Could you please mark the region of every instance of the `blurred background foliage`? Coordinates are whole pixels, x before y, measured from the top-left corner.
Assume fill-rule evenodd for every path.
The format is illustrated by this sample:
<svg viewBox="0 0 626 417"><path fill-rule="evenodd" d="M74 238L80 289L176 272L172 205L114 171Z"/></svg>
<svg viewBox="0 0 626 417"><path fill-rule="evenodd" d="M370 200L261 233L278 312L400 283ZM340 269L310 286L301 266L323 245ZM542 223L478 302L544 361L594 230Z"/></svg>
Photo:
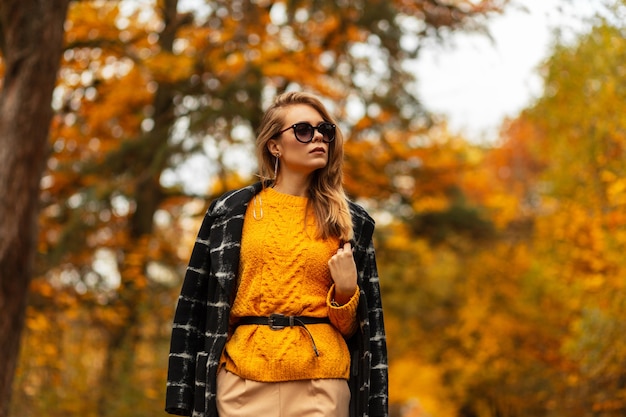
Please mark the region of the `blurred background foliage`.
<svg viewBox="0 0 626 417"><path fill-rule="evenodd" d="M626 412L626 261L623 255L626 242L626 46L623 1L611 1L590 30L567 42L556 40L552 55L543 65L544 95L502 128L498 143L475 143L449 131L444 120L433 118L420 103L413 69L424 41L441 41L454 31L484 31L486 19L510 6L506 0L406 1L242 0L226 1L72 1L67 21L65 51L53 102L54 111L47 170L41 182L41 206L38 254L10 415L23 417L80 415L86 417L162 415L171 319L186 264L200 221L210 201L223 192L255 181L254 134L263 110L277 93L303 88L323 96L346 132L346 187L350 196L368 208L377 220L376 241L389 340L391 412L393 416L474 417L559 416L623 416Z"/></svg>

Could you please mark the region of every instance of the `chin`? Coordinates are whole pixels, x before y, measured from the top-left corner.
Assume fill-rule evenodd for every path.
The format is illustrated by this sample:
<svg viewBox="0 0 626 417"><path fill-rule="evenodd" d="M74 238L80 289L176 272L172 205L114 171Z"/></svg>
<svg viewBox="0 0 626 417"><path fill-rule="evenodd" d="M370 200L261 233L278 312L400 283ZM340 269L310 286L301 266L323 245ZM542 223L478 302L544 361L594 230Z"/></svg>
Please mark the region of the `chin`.
<svg viewBox="0 0 626 417"><path fill-rule="evenodd" d="M325 163L323 164L319 164L315 169L314 167L314 171L318 171L323 169L325 168L327 164Z"/></svg>

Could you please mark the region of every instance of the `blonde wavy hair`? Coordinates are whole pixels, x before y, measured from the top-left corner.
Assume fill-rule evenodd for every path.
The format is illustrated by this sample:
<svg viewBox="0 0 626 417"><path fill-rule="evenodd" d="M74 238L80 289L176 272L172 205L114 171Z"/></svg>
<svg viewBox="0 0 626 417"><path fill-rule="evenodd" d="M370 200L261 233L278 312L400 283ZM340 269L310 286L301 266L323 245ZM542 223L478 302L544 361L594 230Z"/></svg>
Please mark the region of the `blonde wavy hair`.
<svg viewBox="0 0 626 417"><path fill-rule="evenodd" d="M310 186L308 192L308 205L312 208L321 238L338 237L343 243L353 238L352 221L346 196L343 187L343 160L344 154L343 147L344 139L337 123L319 99L310 93L302 92L287 92L276 97L273 103L267 110L264 115L259 128L256 143L256 147L259 169L259 174L264 184L273 179L275 158L268 149L268 142L277 135L285 123L284 114L284 109L290 106L300 104L308 105L317 111L325 121L337 125L335 140L329 143L329 149L328 162L325 167L312 172Z"/></svg>

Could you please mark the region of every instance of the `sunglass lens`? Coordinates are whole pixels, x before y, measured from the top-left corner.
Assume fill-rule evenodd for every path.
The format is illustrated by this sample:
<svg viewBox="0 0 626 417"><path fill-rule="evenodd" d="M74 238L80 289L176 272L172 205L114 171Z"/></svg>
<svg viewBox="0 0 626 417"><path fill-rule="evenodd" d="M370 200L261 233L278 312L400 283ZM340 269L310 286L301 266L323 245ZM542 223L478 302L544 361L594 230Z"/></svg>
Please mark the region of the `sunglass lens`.
<svg viewBox="0 0 626 417"><path fill-rule="evenodd" d="M328 123L323 123L318 126L318 130L324 137L328 142L334 140L335 134L335 128L332 124Z"/></svg>
<svg viewBox="0 0 626 417"><path fill-rule="evenodd" d="M307 142L311 140L313 136L313 127L310 125L306 123L300 123L295 125L295 134L297 138L301 141Z"/></svg>

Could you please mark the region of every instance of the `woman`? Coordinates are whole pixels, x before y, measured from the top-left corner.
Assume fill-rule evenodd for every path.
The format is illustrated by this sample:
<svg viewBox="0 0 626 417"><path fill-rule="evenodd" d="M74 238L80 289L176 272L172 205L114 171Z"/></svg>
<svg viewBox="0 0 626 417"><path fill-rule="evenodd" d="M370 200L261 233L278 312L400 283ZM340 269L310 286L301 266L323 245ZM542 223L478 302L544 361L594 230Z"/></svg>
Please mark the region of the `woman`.
<svg viewBox="0 0 626 417"><path fill-rule="evenodd" d="M342 183L343 136L321 101L308 93L290 92L279 96L264 115L257 140L257 152L262 182L227 193L211 203L199 232L184 280L173 324L165 410L171 414L201 416L387 416L387 355L380 293L373 241L374 222L364 209L345 198Z"/></svg>

